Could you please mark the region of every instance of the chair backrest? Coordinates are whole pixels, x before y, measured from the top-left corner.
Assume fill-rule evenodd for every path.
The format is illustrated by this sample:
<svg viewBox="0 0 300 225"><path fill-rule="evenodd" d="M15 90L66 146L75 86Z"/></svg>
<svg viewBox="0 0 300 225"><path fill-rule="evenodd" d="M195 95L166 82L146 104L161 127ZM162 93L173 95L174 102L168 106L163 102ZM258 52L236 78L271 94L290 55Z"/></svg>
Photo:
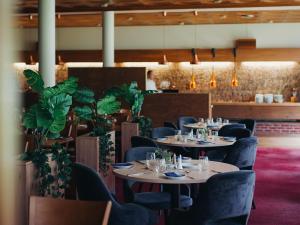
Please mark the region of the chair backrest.
<svg viewBox="0 0 300 225"><path fill-rule="evenodd" d="M238 140L242 138L246 138L251 137L251 131L245 128L233 128L229 130L229 136L236 137L237 141Z"/></svg>
<svg viewBox="0 0 300 225"><path fill-rule="evenodd" d="M99 175L96 171L90 168L89 167L79 163L74 163L73 165L73 169L75 185L77 189L77 192L79 200L90 201L112 201L113 205L115 204L118 205L114 198L110 192L102 178Z"/></svg>
<svg viewBox="0 0 300 225"><path fill-rule="evenodd" d="M151 139L146 137L140 136L132 136L131 139L131 147L156 147L157 149L158 145Z"/></svg>
<svg viewBox="0 0 300 225"><path fill-rule="evenodd" d="M245 124L246 128L250 130L252 135L254 134L256 127L256 121L252 119L244 119L240 121L237 123L244 124Z"/></svg>
<svg viewBox="0 0 300 225"><path fill-rule="evenodd" d="M173 128L173 129L178 130L178 126L174 123L173 122L165 121L164 123L164 127L168 127Z"/></svg>
<svg viewBox="0 0 300 225"><path fill-rule="evenodd" d="M188 116L181 116L183 117L179 117L178 120L178 128L183 132L181 133L189 132L190 130L190 128L187 128L183 125L187 124L196 123L197 121L198 120L194 117Z"/></svg>
<svg viewBox="0 0 300 225"><path fill-rule="evenodd" d="M106 202L92 202L71 200L67 200L30 196L30 202L29 225L62 225L83 225L81 224L90 225L107 225L109 218L111 210L112 204L110 201Z"/></svg>
<svg viewBox="0 0 300 225"><path fill-rule="evenodd" d="M192 216L195 223L200 220L202 223L198 224L206 224L205 222L211 221L216 222L212 224L218 224L218 221L231 218L238 218L242 221L233 224L242 224L246 225L251 208L252 203L255 180L255 173L252 171L235 171L237 172L232 172L214 175L206 182L205 188L196 200L195 204L192 208Z"/></svg>
<svg viewBox="0 0 300 225"><path fill-rule="evenodd" d="M225 125L218 131L218 135L221 136L230 136L230 133L231 129L236 128L246 128L245 124L233 123L235 124L231 124Z"/></svg>
<svg viewBox="0 0 300 225"><path fill-rule="evenodd" d="M176 133L174 128L168 127L156 127L158 128L153 128L152 131L152 138L162 138L168 136L172 136L176 134L174 133Z"/></svg>
<svg viewBox="0 0 300 225"><path fill-rule="evenodd" d="M244 138L238 140L231 146L230 146L223 162L231 164L236 166L241 169L248 169L252 170L256 159L257 145L257 138L253 136L252 137Z"/></svg>

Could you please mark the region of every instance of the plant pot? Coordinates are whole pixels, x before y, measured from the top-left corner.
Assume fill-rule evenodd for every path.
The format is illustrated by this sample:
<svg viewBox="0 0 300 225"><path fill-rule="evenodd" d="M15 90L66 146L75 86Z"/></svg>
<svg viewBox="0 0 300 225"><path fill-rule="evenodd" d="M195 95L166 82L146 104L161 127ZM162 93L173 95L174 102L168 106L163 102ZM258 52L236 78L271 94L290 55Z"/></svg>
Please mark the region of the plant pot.
<svg viewBox="0 0 300 225"><path fill-rule="evenodd" d="M110 165L106 175L100 168L100 141L99 137L96 137L85 135L81 136L79 136L76 140L76 162L81 163L97 171L103 178L111 192L115 193L115 180L113 175L111 166ZM113 142L113 146L115 149L115 132L113 131L114 132L110 132L111 136L111 141ZM115 152L114 152L108 156L111 162L114 163L115 161Z"/></svg>
<svg viewBox="0 0 300 225"><path fill-rule="evenodd" d="M124 161L124 159L126 151L130 149L131 147L131 137L134 136L138 136L139 134L139 127L138 123L123 122L121 125L121 161Z"/></svg>
<svg viewBox="0 0 300 225"><path fill-rule="evenodd" d="M31 161L26 162L20 161L18 161L17 164L16 168L17 174L17 183L16 188L17 198L15 199L18 199L16 208L17 212L16 212L18 216L16 216L17 219L16 224L25 225L27 225L29 221L29 197L32 195L38 195L38 183L36 177L37 171L34 165Z"/></svg>

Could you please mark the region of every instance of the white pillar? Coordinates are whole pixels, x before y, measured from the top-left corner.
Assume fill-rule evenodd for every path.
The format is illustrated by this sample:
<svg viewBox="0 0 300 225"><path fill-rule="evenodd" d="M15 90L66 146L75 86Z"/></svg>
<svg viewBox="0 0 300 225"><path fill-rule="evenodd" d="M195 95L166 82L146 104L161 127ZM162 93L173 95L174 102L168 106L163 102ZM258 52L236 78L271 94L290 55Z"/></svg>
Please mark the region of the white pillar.
<svg viewBox="0 0 300 225"><path fill-rule="evenodd" d="M55 74L55 48L56 50L55 41L55 0L39 0L39 28L38 32L39 40L39 71L43 78L46 87L50 87L55 85L56 81Z"/></svg>
<svg viewBox="0 0 300 225"><path fill-rule="evenodd" d="M18 101L19 97L17 94L18 91L17 78L13 71L12 64L12 55L15 50L16 52L14 41L18 41L17 39L13 40L14 35L12 33L13 24L12 7L15 6L15 1L9 0L1 0L0 3L0 76L0 224L8 224L12 225L19 224L15 221L18 217L15 210L15 203L20 200L15 198L15 191L14 181L16 176L15 171L16 154L19 148L18 143L20 136L17 129L19 121L17 122L19 116L18 109Z"/></svg>
<svg viewBox="0 0 300 225"><path fill-rule="evenodd" d="M114 67L114 12L112 11L104 11L102 15L103 15L102 22L103 22L102 27L102 43L103 61L103 67Z"/></svg>

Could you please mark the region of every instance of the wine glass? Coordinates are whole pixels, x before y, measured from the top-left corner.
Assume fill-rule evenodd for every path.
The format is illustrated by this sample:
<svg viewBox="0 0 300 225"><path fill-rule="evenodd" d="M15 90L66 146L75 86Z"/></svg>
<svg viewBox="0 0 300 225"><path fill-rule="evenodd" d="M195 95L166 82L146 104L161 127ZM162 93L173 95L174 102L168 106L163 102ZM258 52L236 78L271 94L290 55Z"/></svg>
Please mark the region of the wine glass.
<svg viewBox="0 0 300 225"><path fill-rule="evenodd" d="M155 158L155 153L153 152L147 152L146 155L146 165L148 169L151 169L151 162L155 160L156 156Z"/></svg>

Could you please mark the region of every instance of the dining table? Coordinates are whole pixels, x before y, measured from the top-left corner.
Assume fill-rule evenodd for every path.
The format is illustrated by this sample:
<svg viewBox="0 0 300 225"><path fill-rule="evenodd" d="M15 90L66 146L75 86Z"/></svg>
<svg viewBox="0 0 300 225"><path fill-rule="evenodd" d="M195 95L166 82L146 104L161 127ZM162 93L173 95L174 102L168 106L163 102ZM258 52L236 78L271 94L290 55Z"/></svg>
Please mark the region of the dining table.
<svg viewBox="0 0 300 225"><path fill-rule="evenodd" d="M212 161L208 161L206 168L198 169L194 169L197 167L184 166L182 170L177 169L173 169L170 171L179 172L185 175L179 179L171 179L165 175L165 171L157 173L147 168L145 161L135 161L133 162L129 162L133 165L129 168L123 169L113 169L113 174L117 177L122 179L131 180L137 182L145 183L164 184L168 184L173 186L171 196L172 208L180 208L180 204L179 197L181 192L180 189L180 185L185 184L197 184L206 183L208 179L214 175L222 173L238 171L240 169L233 165L225 163ZM185 164L192 165L196 165L202 162L199 160L190 160Z"/></svg>
<svg viewBox="0 0 300 225"><path fill-rule="evenodd" d="M216 131L220 130L223 126L231 124L229 123L213 123L209 124L205 122L199 122L195 123L185 124L184 127L194 129L209 129L215 131Z"/></svg>
<svg viewBox="0 0 300 225"><path fill-rule="evenodd" d="M236 140L234 139L227 139L226 137L216 136L209 136L204 140L198 139L194 137L190 137L187 135L176 135L172 136L169 136L155 139L155 141L158 145L162 146L177 147L181 147L190 149L193 158L196 159L198 158L200 151L209 151L210 148L230 146L234 144Z"/></svg>

